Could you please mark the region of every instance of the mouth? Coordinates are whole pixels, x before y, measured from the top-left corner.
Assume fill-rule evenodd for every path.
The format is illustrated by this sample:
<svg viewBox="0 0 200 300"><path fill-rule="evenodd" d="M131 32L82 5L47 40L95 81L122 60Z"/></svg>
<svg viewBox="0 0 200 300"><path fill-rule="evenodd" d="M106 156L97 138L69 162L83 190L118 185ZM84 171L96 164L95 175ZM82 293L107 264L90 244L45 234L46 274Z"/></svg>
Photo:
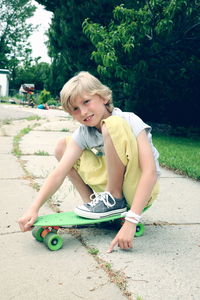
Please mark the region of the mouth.
<svg viewBox="0 0 200 300"><path fill-rule="evenodd" d="M88 117L84 119L84 122L88 122L92 119L94 115L92 115L88 116Z"/></svg>

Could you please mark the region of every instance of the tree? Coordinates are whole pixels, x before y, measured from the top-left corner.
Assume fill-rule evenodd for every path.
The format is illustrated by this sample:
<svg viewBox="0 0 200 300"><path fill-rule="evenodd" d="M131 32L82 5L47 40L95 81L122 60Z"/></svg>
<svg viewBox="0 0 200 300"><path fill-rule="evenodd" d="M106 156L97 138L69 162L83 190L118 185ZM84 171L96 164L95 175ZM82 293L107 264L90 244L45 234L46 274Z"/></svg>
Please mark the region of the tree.
<svg viewBox="0 0 200 300"><path fill-rule="evenodd" d="M199 33L200 25L200 5L199 1L191 0L147 0L140 3L140 7L133 9L128 8L123 5L117 6L113 12L113 18L107 26L101 23L94 23L92 20L86 19L83 24L83 30L96 49L92 52L92 57L97 64L97 69L99 73L113 88L115 92L115 102L122 108L139 113L144 119L159 122L166 122L174 124L200 126L200 121L199 117L200 111L199 101L200 93L200 87L198 83L200 79L200 37Z"/></svg>
<svg viewBox="0 0 200 300"><path fill-rule="evenodd" d="M52 59L51 74L51 91L54 95L59 93L60 90L65 82L78 71L85 70L89 71L97 75L96 66L95 62L91 60L90 54L95 48L84 34L82 30L82 22L88 17L95 22L101 22L104 26L108 24L112 15L112 11L116 5L120 4L122 0L114 0L106 1L108 0L97 1L89 0L85 1L77 0L62 0L58 1L44 0L37 0L37 2L45 6L46 8L54 13L49 31L48 30L49 42L49 55ZM128 6L133 7L133 1L129 0L125 0L124 2Z"/></svg>
<svg viewBox="0 0 200 300"><path fill-rule="evenodd" d="M25 83L30 83L35 85L35 89L38 90L48 89L49 85L49 80L50 66L49 64L45 62L41 62L41 63L36 59L34 63L28 65L18 66L16 70L16 75L14 79L12 79L10 85L12 89L14 89L19 90L20 86Z"/></svg>
<svg viewBox="0 0 200 300"><path fill-rule="evenodd" d="M30 45L28 42L28 38L33 31L33 26L25 21L32 16L35 10L35 6L31 4L31 1L27 0L0 0L0 12L1 10L0 19L0 25L1 23L0 32L0 68L8 68L12 73L12 77L17 76L15 71L18 64L30 59L31 51Z"/></svg>

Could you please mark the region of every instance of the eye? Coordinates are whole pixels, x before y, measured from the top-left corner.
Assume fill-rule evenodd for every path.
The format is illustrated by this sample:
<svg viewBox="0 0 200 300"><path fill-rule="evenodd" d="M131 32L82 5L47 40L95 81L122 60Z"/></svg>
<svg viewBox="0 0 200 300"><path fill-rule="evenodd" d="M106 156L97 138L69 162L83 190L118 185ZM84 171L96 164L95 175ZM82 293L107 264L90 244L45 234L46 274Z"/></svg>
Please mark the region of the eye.
<svg viewBox="0 0 200 300"><path fill-rule="evenodd" d="M84 104L88 104L90 101L90 99L88 99L84 101Z"/></svg>
<svg viewBox="0 0 200 300"><path fill-rule="evenodd" d="M73 107L72 109L72 113L73 111L75 113L76 111L77 113L79 108L77 107Z"/></svg>

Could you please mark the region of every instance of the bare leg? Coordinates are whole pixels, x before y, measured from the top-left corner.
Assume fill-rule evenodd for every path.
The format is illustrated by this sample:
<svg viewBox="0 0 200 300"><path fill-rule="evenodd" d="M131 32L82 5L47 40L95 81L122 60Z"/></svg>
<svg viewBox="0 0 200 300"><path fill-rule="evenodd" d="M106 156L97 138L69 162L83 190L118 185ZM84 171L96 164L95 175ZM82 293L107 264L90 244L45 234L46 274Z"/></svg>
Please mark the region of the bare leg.
<svg viewBox="0 0 200 300"><path fill-rule="evenodd" d="M79 193L81 197L84 202L90 202L90 196L93 192L91 188L87 185L85 183L74 168L70 171L68 177ZM55 156L58 161L60 161L62 157L67 146L66 140L65 138L61 138L58 142L55 149Z"/></svg>
<svg viewBox="0 0 200 300"><path fill-rule="evenodd" d="M105 152L106 162L108 177L108 183L107 181L106 191L108 191L116 198L122 198L122 189L124 177L125 169L125 167L119 158L119 157L116 151L111 138L105 124L102 127L102 133L104 141L104 148Z"/></svg>

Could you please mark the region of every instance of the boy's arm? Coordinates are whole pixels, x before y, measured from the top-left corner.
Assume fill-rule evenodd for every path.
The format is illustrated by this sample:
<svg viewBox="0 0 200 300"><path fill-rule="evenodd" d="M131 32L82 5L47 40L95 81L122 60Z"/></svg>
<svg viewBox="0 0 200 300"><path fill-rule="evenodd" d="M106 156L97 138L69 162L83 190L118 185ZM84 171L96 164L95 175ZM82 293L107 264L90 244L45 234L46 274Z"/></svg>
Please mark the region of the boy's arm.
<svg viewBox="0 0 200 300"><path fill-rule="evenodd" d="M34 201L28 210L23 217L19 219L19 225L21 230L24 231L30 230L33 224L37 217L40 208L46 201L49 198L56 192L63 182L65 178L72 168L74 164L81 155L83 151L76 143L75 141L71 139L68 144L63 156L58 165L54 170L48 177L38 193Z"/></svg>
<svg viewBox="0 0 200 300"><path fill-rule="evenodd" d="M143 130L137 138L139 161L141 172L141 177L138 184L132 204L131 209L135 214L140 215L148 202L150 198L152 190L157 180L155 161L153 155L152 149L145 131ZM136 229L136 225L126 220L124 224L115 238L111 243L108 252L112 252L113 248L117 245L122 249L127 249L132 248L132 243L134 235Z"/></svg>

